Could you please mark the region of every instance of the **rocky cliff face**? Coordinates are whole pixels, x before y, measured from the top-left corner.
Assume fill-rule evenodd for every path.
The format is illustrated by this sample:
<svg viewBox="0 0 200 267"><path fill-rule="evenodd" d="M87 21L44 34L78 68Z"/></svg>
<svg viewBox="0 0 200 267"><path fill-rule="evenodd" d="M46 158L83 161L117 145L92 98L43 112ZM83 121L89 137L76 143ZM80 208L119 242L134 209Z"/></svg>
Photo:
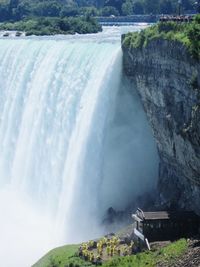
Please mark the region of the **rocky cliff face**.
<svg viewBox="0 0 200 267"><path fill-rule="evenodd" d="M175 208L193 209L200 214L200 65L198 61L192 58L190 54L181 43L164 40L153 40L144 48L134 48L130 49L122 45L124 70L127 76L129 76L133 84L137 89L152 127L154 136L157 142L160 159L158 188L160 197L159 200L162 205Z"/></svg>

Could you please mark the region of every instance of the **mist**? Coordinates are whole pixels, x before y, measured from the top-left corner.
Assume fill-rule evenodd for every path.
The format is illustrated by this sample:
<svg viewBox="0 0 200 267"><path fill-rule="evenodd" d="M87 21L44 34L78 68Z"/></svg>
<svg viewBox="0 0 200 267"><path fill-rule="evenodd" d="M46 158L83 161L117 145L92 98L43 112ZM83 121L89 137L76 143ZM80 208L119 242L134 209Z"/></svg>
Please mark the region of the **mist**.
<svg viewBox="0 0 200 267"><path fill-rule="evenodd" d="M156 188L158 173L158 158L156 145L153 136L152 132L142 105L134 86L126 77L122 77L118 92L114 109L110 116L106 133L104 147L103 177L101 187L101 205L105 210L110 207L112 207L117 210L122 210L135 201L138 196L143 195L147 192L150 192Z"/></svg>
<svg viewBox="0 0 200 267"><path fill-rule="evenodd" d="M110 28L106 31L90 36L79 36L40 38L0 39L0 59L2 63L0 69L0 186L0 212L1 216L0 225L0 252L1 262L4 267L28 267L54 247L66 244L80 242L100 236L106 232L102 222L108 208L112 207L117 210L122 210L135 201L138 196L155 188L157 179L158 161L156 147L151 130L137 94L133 86L123 77L122 68L122 52L120 48L120 38L121 28ZM140 28L135 26L134 30Z"/></svg>
<svg viewBox="0 0 200 267"><path fill-rule="evenodd" d="M0 192L0 210L1 214L0 229L0 234L1 238L0 245L0 250L1 266L7 267L24 266L30 266L30 264L35 262L52 247L58 245L55 241L53 218L49 217L49 215L41 212L28 195L20 191L16 192L16 189L6 185Z"/></svg>

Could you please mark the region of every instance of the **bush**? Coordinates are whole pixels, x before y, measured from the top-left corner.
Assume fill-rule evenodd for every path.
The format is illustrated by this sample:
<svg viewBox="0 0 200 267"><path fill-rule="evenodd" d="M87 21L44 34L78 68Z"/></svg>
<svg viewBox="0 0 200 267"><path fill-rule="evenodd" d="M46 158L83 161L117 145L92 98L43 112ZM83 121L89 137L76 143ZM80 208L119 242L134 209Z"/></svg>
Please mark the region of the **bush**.
<svg viewBox="0 0 200 267"><path fill-rule="evenodd" d="M67 18L60 19L62 18L38 18L11 23L2 23L0 26L0 30L11 30L22 31L26 32L26 36L33 35L50 35L61 34L78 33L82 34L87 33L95 33L102 30L101 26L99 25L95 19L89 16L86 17L76 18L73 17Z"/></svg>
<svg viewBox="0 0 200 267"><path fill-rule="evenodd" d="M130 33L126 35L123 41L123 45L130 48L140 48L147 46L150 41L154 39L163 39L177 41L182 43L186 46L193 57L198 60L200 59L200 15L196 15L192 23L188 23L166 22L161 22L138 33Z"/></svg>

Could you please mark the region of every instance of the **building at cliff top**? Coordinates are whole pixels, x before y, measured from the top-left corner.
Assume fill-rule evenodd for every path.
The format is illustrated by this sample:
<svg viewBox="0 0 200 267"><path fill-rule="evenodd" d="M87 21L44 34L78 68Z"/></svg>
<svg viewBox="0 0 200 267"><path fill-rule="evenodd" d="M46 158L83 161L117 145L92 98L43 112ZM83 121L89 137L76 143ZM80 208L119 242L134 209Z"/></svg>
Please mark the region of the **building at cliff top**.
<svg viewBox="0 0 200 267"><path fill-rule="evenodd" d="M200 225L200 217L191 211L164 211L148 212L144 212L138 208L135 214L131 215L134 221L134 234L141 240L145 242L145 238L150 242L158 241L173 240L183 237L189 237L198 234L199 229Z"/></svg>

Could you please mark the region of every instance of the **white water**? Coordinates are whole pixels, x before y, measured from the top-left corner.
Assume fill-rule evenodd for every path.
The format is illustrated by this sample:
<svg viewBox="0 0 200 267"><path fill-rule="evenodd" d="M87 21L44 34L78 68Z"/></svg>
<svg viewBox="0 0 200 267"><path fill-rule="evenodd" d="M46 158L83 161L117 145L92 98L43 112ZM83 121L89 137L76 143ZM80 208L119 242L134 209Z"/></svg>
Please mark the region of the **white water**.
<svg viewBox="0 0 200 267"><path fill-rule="evenodd" d="M129 27L109 27L102 33L93 35L43 38L17 38L0 39L0 212L1 216L0 225L0 256L2 267L22 267L29 266L50 249L58 245L66 243L76 242L102 234L101 221L107 208L111 206L117 209L122 209L140 194L154 188L156 182L158 163L156 150L151 131L137 95L126 80L122 76L121 64L122 56L120 46L120 31L126 31ZM131 30L138 30L141 26L134 26Z"/></svg>

